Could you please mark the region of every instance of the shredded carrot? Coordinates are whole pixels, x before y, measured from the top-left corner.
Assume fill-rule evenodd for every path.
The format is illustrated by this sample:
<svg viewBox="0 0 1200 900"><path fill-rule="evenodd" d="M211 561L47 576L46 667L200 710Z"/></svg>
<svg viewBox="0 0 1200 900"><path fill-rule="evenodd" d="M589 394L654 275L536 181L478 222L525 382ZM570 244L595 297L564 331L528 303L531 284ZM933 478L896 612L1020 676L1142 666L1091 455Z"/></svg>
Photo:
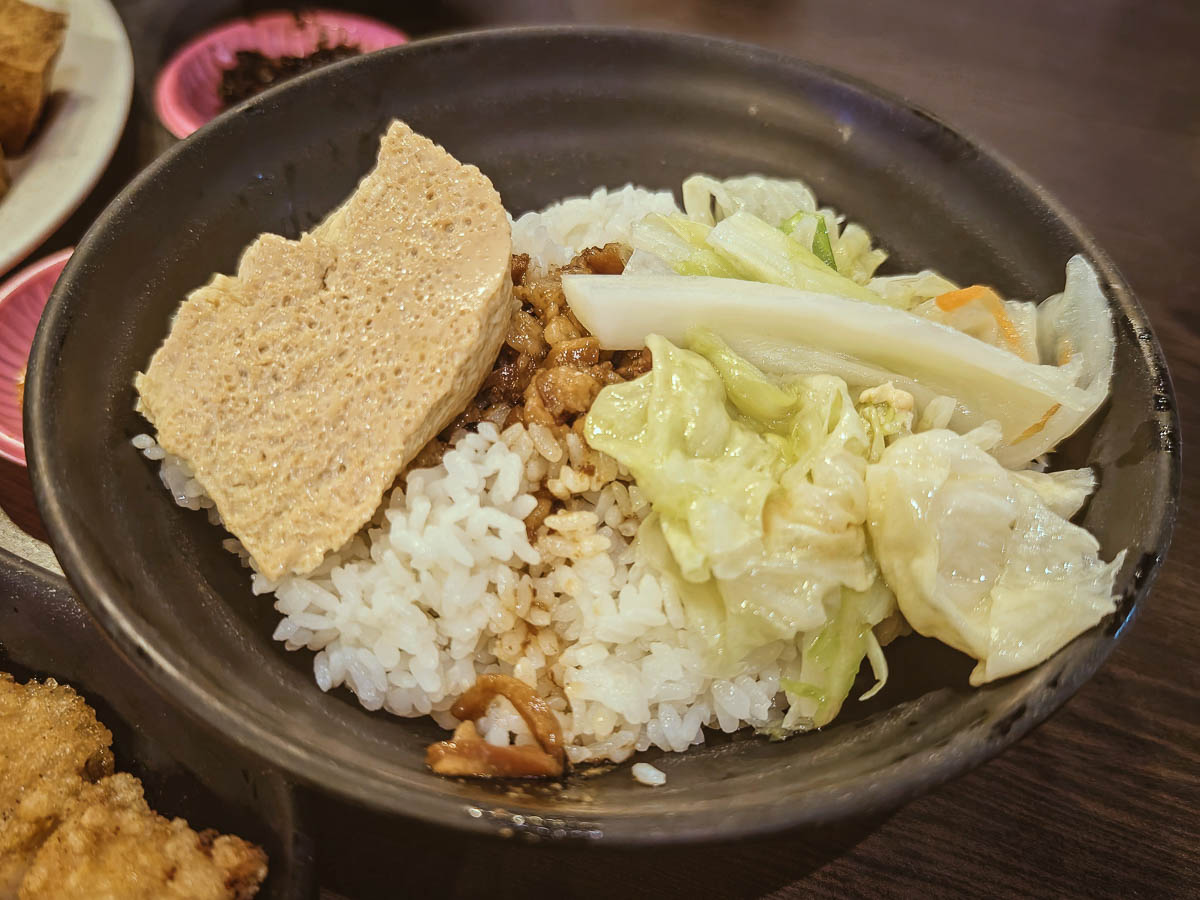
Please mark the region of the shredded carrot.
<svg viewBox="0 0 1200 900"><path fill-rule="evenodd" d="M1021 346L1020 336L1007 313L1003 300L991 289L982 285L973 285L942 294L935 298L936 305L945 312L953 312L977 300L982 300L996 322L1005 340L1013 351L1020 356Z"/></svg>
<svg viewBox="0 0 1200 900"><path fill-rule="evenodd" d="M1057 411L1061 408L1061 404L1053 404L1039 420L1020 434L1012 443L1016 444L1034 436L1042 430Z"/></svg>
<svg viewBox="0 0 1200 900"><path fill-rule="evenodd" d="M1063 366L1067 364L1073 356L1073 349L1069 339L1063 338L1060 342L1058 354L1058 365Z"/></svg>
<svg viewBox="0 0 1200 900"><path fill-rule="evenodd" d="M955 311L990 292L988 288L981 285L974 285L948 292L936 297L935 301L939 308L947 312Z"/></svg>

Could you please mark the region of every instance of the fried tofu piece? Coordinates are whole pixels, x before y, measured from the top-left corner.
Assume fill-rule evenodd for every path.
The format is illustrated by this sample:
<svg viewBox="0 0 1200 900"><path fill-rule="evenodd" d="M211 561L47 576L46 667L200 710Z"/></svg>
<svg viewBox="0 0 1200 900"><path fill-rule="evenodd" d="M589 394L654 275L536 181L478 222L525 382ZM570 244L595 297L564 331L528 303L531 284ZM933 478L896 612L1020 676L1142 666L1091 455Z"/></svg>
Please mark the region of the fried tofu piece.
<svg viewBox="0 0 1200 900"><path fill-rule="evenodd" d="M177 312L168 337L136 380L138 410L155 426L161 448L185 460L216 505L226 528L242 542L258 569L272 579L310 572L368 522L404 466L461 411L483 382L500 349L512 310L511 235L500 197L487 177L397 120L382 139L376 166L342 205L310 233L295 241L267 233L244 250L236 276L219 275L189 296Z"/></svg>
<svg viewBox="0 0 1200 900"><path fill-rule="evenodd" d="M20 888L19 900L247 900L256 894L267 873L267 860L262 850L238 837L192 830L184 819L167 820L147 807L139 780L127 774L117 774L88 787L75 809L40 848Z"/></svg>
<svg viewBox="0 0 1200 900"><path fill-rule="evenodd" d="M49 679L42 683L17 684L11 675L0 673L0 900L16 896L16 888L36 852L91 784L113 772L112 733L96 720L95 713L72 688Z"/></svg>
<svg viewBox="0 0 1200 900"><path fill-rule="evenodd" d="M10 156L21 152L38 122L49 88L54 65L63 45L67 23L66 15L17 0L0 0L0 145Z"/></svg>

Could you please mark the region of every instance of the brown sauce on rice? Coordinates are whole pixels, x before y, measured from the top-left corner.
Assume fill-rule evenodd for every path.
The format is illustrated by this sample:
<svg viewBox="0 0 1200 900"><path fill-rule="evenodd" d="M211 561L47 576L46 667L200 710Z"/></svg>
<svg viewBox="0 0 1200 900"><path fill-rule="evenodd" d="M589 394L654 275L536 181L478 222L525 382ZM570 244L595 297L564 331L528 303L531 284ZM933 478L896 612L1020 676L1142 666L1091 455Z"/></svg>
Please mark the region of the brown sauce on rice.
<svg viewBox="0 0 1200 900"><path fill-rule="evenodd" d="M593 401L604 386L631 380L651 370L650 350L604 351L571 311L563 293L561 278L565 274L622 274L630 249L618 243L585 249L565 265L541 273L531 271L528 254L513 255L511 265L515 306L503 346L491 372L471 403L436 439L430 442L413 461L412 468L435 466L463 430L472 430L481 422L491 422L501 429L516 423L546 426L559 442L572 430L583 440L583 423ZM533 536L546 518L563 506L545 487L535 494L539 504L525 520L528 533Z"/></svg>

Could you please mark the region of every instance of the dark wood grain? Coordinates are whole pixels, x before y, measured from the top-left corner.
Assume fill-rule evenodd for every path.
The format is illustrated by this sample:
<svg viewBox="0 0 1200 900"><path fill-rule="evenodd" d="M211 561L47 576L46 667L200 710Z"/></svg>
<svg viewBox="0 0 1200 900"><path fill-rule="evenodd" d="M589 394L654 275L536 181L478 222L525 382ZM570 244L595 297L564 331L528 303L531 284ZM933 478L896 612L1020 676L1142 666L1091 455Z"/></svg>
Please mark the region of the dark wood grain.
<svg viewBox="0 0 1200 900"><path fill-rule="evenodd" d="M1173 551L1145 610L1109 663L1059 714L1001 757L881 821L724 847L632 853L559 854L536 848L453 845L413 829L395 833L396 891L524 896L550 888L556 897L622 896L817 897L934 895L1164 897L1200 896L1200 563L1190 544L1200 537L1195 480L1187 478ZM463 0L447 4L355 4L418 35L431 30L504 23L566 21L640 25L719 34L770 46L869 79L933 111L997 149L1057 195L1099 238L1138 293L1166 350L1182 414L1185 443L1200 430L1200 10L1195 0L1058 2L969 0L816 2L683 0L546 3ZM88 218L130 173L170 141L149 115L146 94L156 65L188 31L246 4L119 2L137 48L140 97L114 168L85 210L41 248L46 252L77 240ZM0 464L0 501L20 523L40 533L24 469ZM363 881L346 864L349 841L329 838L322 860L332 887L356 895Z"/></svg>

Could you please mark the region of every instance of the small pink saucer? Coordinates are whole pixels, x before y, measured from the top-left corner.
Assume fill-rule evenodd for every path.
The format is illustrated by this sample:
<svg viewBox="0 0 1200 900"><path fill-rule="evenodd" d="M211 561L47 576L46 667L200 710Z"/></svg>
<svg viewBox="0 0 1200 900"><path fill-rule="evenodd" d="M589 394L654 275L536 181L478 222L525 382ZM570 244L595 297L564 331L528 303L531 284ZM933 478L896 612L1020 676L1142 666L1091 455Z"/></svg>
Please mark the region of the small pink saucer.
<svg viewBox="0 0 1200 900"><path fill-rule="evenodd" d="M328 45L354 44L365 53L405 43L409 40L404 33L385 23L364 16L328 10L313 10L297 14L285 11L269 12L249 18L233 20L200 35L181 48L160 72L155 89L155 110L166 128L179 138L184 138L222 111L218 92L222 71L233 66L237 50L256 50L270 57L306 55L316 50L323 36Z"/></svg>
<svg viewBox="0 0 1200 900"><path fill-rule="evenodd" d="M22 410L18 398L18 382L25 368L35 332L45 305L57 280L73 251L69 248L51 255L23 269L0 287L0 456L21 465L26 464L23 441Z"/></svg>

